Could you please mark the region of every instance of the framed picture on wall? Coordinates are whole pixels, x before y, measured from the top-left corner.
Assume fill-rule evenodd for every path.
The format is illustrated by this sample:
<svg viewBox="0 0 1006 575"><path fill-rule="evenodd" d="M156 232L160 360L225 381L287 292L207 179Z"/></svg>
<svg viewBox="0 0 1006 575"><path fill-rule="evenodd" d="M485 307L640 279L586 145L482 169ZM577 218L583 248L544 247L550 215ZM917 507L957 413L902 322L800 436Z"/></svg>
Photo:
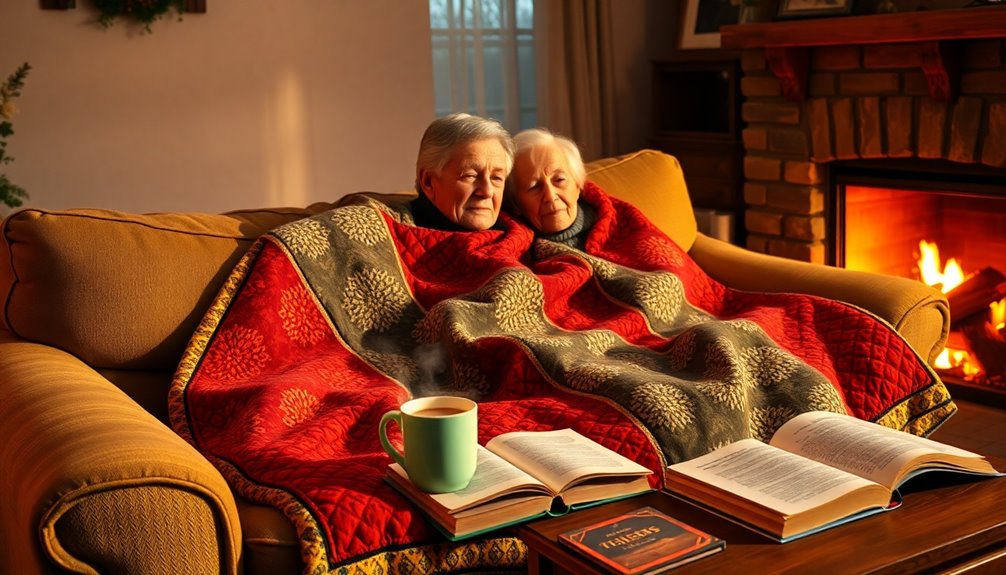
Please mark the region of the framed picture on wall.
<svg viewBox="0 0 1006 575"><path fill-rule="evenodd" d="M786 18L821 17L850 14L852 7L852 0L779 0L777 17L781 19ZM881 0L880 5L885 5L885 1Z"/></svg>
<svg viewBox="0 0 1006 575"><path fill-rule="evenodd" d="M724 25L737 24L738 20L740 1L734 0L735 4L730 0L681 0L683 4L683 9L681 13L681 31L678 44L679 49L720 49L720 27Z"/></svg>

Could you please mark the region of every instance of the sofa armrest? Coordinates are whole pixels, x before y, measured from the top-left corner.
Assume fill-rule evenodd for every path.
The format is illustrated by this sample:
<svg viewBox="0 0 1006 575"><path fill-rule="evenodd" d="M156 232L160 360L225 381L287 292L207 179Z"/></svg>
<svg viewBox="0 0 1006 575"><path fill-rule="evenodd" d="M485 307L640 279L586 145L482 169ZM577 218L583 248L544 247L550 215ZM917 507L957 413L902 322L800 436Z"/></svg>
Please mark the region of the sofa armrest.
<svg viewBox="0 0 1006 575"><path fill-rule="evenodd" d="M196 450L103 377L71 355L48 346L26 342L0 331L0 490L0 573L50 572L54 565L78 573L236 573L242 536L233 495L219 472Z"/></svg>
<svg viewBox="0 0 1006 575"><path fill-rule="evenodd" d="M842 301L867 310L892 325L927 362L932 363L943 349L949 332L949 307L946 297L939 291L918 281L894 276L863 272L797 261L753 252L704 235L700 233L689 253L702 269L719 282L731 288L746 291L805 293Z"/></svg>

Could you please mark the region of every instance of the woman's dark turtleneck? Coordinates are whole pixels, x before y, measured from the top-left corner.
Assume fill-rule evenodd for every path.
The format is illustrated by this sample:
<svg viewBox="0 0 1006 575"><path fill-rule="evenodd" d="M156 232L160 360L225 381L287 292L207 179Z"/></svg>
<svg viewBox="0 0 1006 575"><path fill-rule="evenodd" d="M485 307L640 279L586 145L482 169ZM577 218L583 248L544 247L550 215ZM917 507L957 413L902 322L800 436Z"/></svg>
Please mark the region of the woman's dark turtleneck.
<svg viewBox="0 0 1006 575"><path fill-rule="evenodd" d="M537 235L539 238L563 244L579 249L583 249L589 232L596 220L596 213L593 207L583 201L578 201L577 206L577 214L573 223L563 231L549 234L540 231Z"/></svg>

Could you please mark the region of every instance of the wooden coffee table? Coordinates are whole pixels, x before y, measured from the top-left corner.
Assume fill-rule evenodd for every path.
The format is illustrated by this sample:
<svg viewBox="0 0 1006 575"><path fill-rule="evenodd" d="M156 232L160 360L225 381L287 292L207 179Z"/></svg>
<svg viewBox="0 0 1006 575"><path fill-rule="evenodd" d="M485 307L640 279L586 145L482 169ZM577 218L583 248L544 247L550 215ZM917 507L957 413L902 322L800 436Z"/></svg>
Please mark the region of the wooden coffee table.
<svg viewBox="0 0 1006 575"><path fill-rule="evenodd" d="M724 552L675 569L672 573L739 573L747 575L766 573L915 573L968 572L973 573L1006 573L1006 477L979 479L953 477L949 474L930 474L917 477L903 490L904 502L900 508L872 516L785 544L781 544L666 493L657 492L523 525L518 530L518 536L529 546L529 575L567 573L582 575L607 573L584 558L557 543L558 533L583 526L647 504L728 541ZM1006 459L989 458L997 470L1006 471Z"/></svg>

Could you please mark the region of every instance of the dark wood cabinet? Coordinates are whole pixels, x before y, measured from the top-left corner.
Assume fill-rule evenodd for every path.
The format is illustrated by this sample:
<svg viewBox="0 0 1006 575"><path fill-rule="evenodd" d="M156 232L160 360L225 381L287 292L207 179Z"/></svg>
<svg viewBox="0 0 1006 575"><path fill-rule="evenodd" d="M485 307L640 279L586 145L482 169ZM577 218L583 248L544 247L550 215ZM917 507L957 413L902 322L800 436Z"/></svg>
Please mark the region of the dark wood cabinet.
<svg viewBox="0 0 1006 575"><path fill-rule="evenodd" d="M740 71L738 58L727 58L722 60L678 61L657 61L653 63L653 99L655 126L652 143L655 148L673 155L681 162L693 205L697 209L727 213L732 216L733 243L744 244L743 157L744 152L741 134L740 101Z"/></svg>

